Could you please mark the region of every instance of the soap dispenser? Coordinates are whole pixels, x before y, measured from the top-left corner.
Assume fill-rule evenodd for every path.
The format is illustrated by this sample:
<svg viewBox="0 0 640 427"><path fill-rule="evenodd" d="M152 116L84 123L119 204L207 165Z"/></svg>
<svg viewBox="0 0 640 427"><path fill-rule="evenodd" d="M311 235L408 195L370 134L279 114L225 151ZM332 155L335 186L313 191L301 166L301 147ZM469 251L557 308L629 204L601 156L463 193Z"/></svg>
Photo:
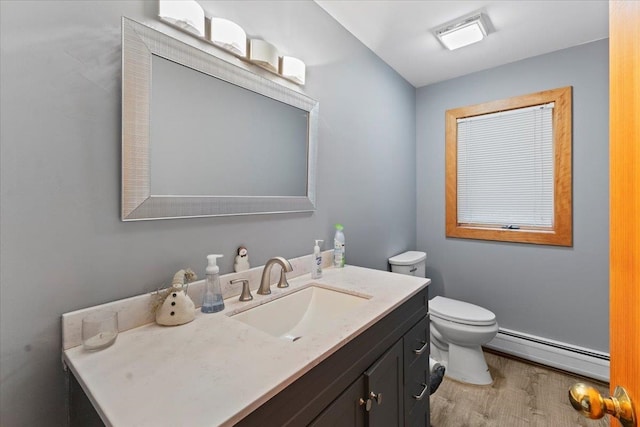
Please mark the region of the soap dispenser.
<svg viewBox="0 0 640 427"><path fill-rule="evenodd" d="M217 254L207 255L208 264L206 268L205 287L201 309L202 313L213 313L218 312L224 309L224 302L222 296L219 274L219 268L216 263L218 257L223 257L223 255Z"/></svg>
<svg viewBox="0 0 640 427"><path fill-rule="evenodd" d="M318 279L322 277L322 258L320 250L320 246L323 242L323 240L315 240L314 252L313 253L311 269L311 277L314 279Z"/></svg>
<svg viewBox="0 0 640 427"><path fill-rule="evenodd" d="M334 240L334 255L333 266L339 268L345 267L345 236L343 230L344 228L342 224L335 224L335 228L336 230Z"/></svg>

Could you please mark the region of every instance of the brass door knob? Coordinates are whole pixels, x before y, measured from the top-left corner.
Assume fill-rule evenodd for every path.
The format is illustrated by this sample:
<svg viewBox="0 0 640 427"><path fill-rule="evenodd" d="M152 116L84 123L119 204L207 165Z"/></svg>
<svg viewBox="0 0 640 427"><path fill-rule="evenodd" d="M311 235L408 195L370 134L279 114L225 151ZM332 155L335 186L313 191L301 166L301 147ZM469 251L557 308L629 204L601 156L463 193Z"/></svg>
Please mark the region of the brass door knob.
<svg viewBox="0 0 640 427"><path fill-rule="evenodd" d="M637 427L632 403L626 391L623 387L616 387L613 397L602 397L598 390L583 383L576 383L569 389L569 399L573 408L585 416L592 419L599 419L603 417L607 414L611 415L619 419L623 427Z"/></svg>

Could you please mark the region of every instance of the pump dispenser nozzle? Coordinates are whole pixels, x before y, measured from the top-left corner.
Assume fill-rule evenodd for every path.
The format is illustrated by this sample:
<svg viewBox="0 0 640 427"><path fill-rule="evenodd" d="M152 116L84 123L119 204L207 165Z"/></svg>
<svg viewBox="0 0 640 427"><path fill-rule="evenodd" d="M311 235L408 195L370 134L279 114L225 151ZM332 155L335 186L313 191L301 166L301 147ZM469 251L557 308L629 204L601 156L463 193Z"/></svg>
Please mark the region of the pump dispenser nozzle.
<svg viewBox="0 0 640 427"><path fill-rule="evenodd" d="M208 264L206 269L206 273L209 274L215 274L219 273L219 268L217 265L217 258L223 257L223 255L219 254L213 254L207 256Z"/></svg>
<svg viewBox="0 0 640 427"><path fill-rule="evenodd" d="M205 288L201 310L204 313L214 313L224 309L224 302L222 297L219 276L219 268L217 265L217 259L224 256L220 254L207 255L208 264L206 268Z"/></svg>

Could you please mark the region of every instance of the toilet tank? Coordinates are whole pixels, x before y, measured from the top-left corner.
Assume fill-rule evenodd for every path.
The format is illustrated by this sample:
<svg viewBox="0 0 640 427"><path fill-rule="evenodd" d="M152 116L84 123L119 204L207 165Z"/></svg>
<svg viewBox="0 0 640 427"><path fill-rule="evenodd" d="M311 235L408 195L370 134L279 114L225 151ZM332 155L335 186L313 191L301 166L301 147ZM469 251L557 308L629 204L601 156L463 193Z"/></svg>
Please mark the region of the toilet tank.
<svg viewBox="0 0 640 427"><path fill-rule="evenodd" d="M419 277L425 277L426 253L418 251L408 251L389 258L389 263L391 266L391 271L397 273L409 275L413 275Z"/></svg>

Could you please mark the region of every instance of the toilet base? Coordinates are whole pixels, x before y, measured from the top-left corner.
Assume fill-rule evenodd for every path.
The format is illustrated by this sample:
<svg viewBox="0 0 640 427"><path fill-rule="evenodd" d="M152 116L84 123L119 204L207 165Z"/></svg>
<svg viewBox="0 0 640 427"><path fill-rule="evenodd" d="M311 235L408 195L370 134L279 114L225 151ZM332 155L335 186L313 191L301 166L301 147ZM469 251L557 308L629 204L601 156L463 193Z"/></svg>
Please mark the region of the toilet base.
<svg viewBox="0 0 640 427"><path fill-rule="evenodd" d="M432 341L430 347L430 357L437 361L441 364L446 368L448 363L448 351L438 348Z"/></svg>
<svg viewBox="0 0 640 427"><path fill-rule="evenodd" d="M453 344L449 344L448 358L446 372L445 376L459 382L477 385L491 385L493 381L481 347L482 346L472 346L466 347Z"/></svg>

